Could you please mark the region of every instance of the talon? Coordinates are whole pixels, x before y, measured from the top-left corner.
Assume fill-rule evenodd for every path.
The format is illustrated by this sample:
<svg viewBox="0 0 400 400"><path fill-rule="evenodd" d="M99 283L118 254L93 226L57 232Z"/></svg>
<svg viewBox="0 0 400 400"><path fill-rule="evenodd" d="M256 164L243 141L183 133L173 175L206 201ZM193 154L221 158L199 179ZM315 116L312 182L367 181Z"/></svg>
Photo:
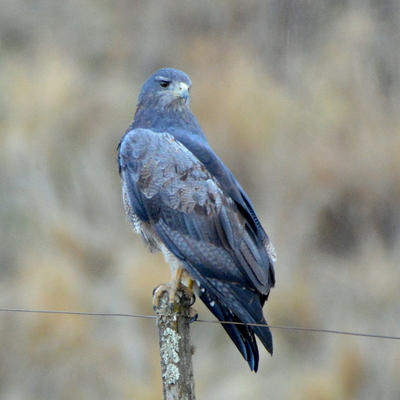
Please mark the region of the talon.
<svg viewBox="0 0 400 400"><path fill-rule="evenodd" d="M162 284L160 284L153 289L153 308L155 311L158 307L160 302L161 302L162 298L167 291L168 294L169 290L168 285Z"/></svg>
<svg viewBox="0 0 400 400"><path fill-rule="evenodd" d="M157 291L161 285L156 285L158 286L154 287L152 293L153 297L154 297Z"/></svg>
<svg viewBox="0 0 400 400"><path fill-rule="evenodd" d="M196 310L191 308L190 307L189 313L189 317L188 315L189 320L189 324L196 321L198 317L198 314Z"/></svg>
<svg viewBox="0 0 400 400"><path fill-rule="evenodd" d="M196 300L196 296L194 292L192 290L191 292L191 298L190 307L194 304Z"/></svg>

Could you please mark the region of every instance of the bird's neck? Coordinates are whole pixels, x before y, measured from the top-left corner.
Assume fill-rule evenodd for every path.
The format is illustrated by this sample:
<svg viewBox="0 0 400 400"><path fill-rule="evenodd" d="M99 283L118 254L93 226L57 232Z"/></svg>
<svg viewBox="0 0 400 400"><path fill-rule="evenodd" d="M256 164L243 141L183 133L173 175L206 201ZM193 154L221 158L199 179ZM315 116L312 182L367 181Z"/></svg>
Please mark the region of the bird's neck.
<svg viewBox="0 0 400 400"><path fill-rule="evenodd" d="M133 121L129 129L134 129L138 128L155 130L161 132L166 132L173 133L172 130L184 130L199 136L204 137L204 135L196 119L189 108L185 106L176 108L158 107L145 107L139 104Z"/></svg>

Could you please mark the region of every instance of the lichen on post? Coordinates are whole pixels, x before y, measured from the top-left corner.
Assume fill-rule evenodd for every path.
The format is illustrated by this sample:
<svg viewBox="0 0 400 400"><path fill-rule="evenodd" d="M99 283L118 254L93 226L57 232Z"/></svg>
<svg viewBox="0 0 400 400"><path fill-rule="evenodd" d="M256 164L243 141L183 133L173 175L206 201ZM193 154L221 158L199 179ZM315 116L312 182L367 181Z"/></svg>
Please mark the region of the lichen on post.
<svg viewBox="0 0 400 400"><path fill-rule="evenodd" d="M192 294L185 288L181 286L174 297L174 302L171 306L170 299L170 292L171 288L167 285L163 285L163 289L160 296L160 290L154 300L155 302L154 306L157 314L157 324L159 331L159 339L164 400L195 400L192 360L193 349L190 343L190 334L189 323L192 318L192 309L190 308L192 301Z"/></svg>

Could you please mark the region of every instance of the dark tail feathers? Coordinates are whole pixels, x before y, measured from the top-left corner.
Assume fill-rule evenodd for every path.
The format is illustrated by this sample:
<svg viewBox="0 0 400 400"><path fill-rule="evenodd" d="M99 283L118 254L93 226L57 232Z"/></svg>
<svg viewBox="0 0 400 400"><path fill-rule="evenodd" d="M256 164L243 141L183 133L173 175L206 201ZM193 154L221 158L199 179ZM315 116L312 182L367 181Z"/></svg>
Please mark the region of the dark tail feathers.
<svg viewBox="0 0 400 400"><path fill-rule="evenodd" d="M259 363L259 353L255 337L255 333L259 338L268 352L272 355L273 349L271 332L268 327L259 327L243 325L229 324L222 324L223 327L244 358L248 363L251 370L257 372ZM242 323L244 321L241 320L227 308L221 304L217 297L215 296L209 291L202 289L199 294L200 298L211 312L216 316L219 321L236 322ZM260 322L266 324L265 318Z"/></svg>

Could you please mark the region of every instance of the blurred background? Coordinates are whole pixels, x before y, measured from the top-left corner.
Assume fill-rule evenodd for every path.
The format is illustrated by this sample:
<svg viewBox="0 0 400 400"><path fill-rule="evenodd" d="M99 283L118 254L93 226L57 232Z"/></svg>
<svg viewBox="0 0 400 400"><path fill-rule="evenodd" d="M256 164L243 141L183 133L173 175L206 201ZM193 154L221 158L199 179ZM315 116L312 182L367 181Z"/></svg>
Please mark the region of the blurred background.
<svg viewBox="0 0 400 400"><path fill-rule="evenodd" d="M232 170L251 197L260 218L277 249L277 283L264 310L269 324L400 336L400 302L400 3L395 0L208 0L162 1L62 0L2 0L0 10L0 307L152 315L152 287L170 279L170 272L161 255L150 254L125 220L116 160L118 142L132 120L140 87L146 78L162 66L183 69L193 81L191 106L215 151ZM116 399L121 400L162 398L157 329L153 319L8 313L0 311L0 399ZM400 399L400 341L273 329L275 351L272 359L262 348L260 371L253 375L219 324L194 323L191 327L197 399L273 399L326 400L349 399ZM201 319L214 319L199 301L195 303Z"/></svg>

